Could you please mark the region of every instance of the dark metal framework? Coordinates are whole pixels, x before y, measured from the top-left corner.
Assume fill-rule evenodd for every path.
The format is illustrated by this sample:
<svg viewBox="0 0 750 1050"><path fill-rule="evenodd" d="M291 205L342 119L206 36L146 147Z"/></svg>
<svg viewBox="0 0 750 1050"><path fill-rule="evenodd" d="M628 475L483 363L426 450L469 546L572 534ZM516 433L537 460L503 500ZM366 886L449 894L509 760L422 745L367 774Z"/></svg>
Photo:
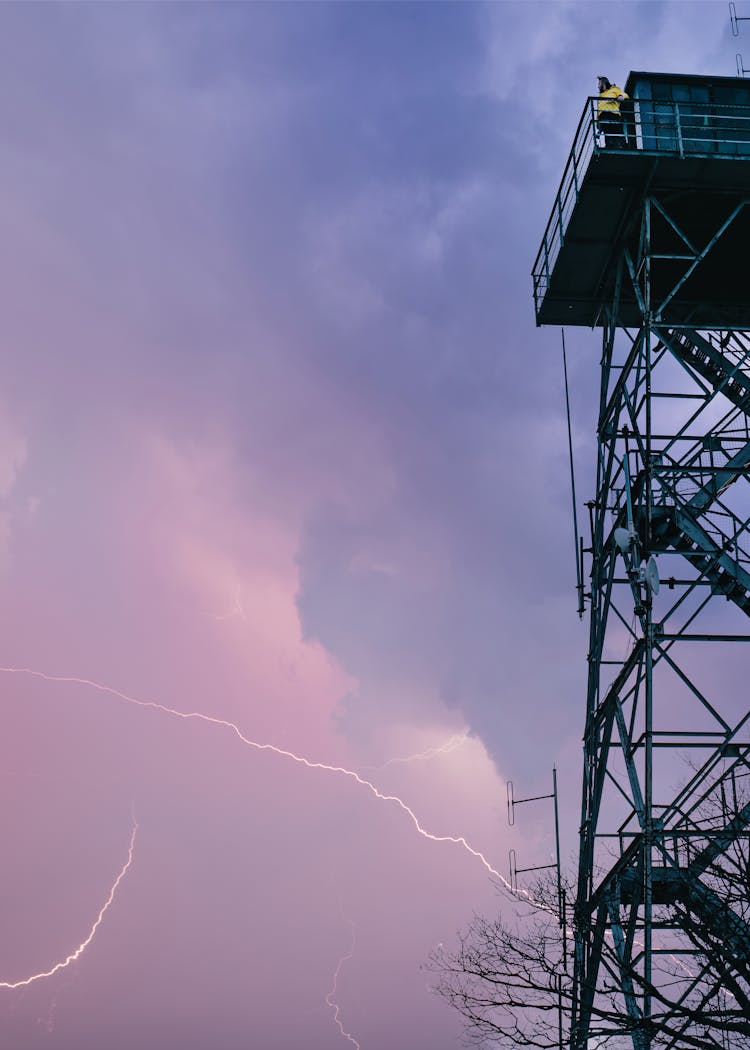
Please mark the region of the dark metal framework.
<svg viewBox="0 0 750 1050"><path fill-rule="evenodd" d="M630 158L631 190L585 316L602 327L602 351L595 496L591 503L588 679L578 883L575 910L574 988L569 1043L572 1050L589 1050L605 1038L633 1049L747 1046L750 993L750 708L745 684L750 676L750 534L750 271L742 226L750 209L750 159L715 159L713 165L741 164L744 178L689 181L641 155L638 175ZM572 156L538 261L535 286L538 321L561 285L565 251L586 250L567 244L579 195L586 195L586 166ZM593 160L607 151L598 139L593 117L576 138L586 140ZM729 308L717 293L723 274L734 295ZM732 266L746 274L744 312Z"/></svg>
<svg viewBox="0 0 750 1050"><path fill-rule="evenodd" d="M593 326L604 324L603 306L618 295L618 324L640 325L644 305L626 279L615 290L618 268L614 252L619 250L626 232L638 237L638 218L647 186L655 190L652 226L672 226L672 236L665 230L659 235L665 263L652 274L651 309L661 322L680 326L686 318L689 325L747 327L750 315L745 272L733 272L725 254L728 228L743 225L742 234L750 232L750 217L743 202L749 184L750 138L750 105L724 105L695 103L636 101L628 119L623 119L625 149L607 149L597 123L598 98L592 96L585 105L532 272L537 322ZM724 205L731 199L740 210L734 216ZM636 243L631 245L631 259L642 254Z"/></svg>

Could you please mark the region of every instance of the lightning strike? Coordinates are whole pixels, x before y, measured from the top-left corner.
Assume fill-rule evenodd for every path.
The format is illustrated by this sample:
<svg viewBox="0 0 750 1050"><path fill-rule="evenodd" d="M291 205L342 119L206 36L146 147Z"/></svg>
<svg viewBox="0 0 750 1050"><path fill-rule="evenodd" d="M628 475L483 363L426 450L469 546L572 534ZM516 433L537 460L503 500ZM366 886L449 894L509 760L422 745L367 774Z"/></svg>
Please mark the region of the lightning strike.
<svg viewBox="0 0 750 1050"><path fill-rule="evenodd" d="M211 614L212 618L217 621L225 621L237 617L246 619L246 615L241 599L242 589L238 583L235 587L232 607L228 612L221 614Z"/></svg>
<svg viewBox="0 0 750 1050"><path fill-rule="evenodd" d="M26 978L15 981L0 981L0 988L11 990L28 986L41 979L48 978L65 969L78 959L90 945L94 937L114 899L120 884L131 866L134 854L135 843L138 826L134 820L131 834L127 858L112 886L105 902L100 909L96 918L87 936L73 952L48 970L34 974Z"/></svg>
<svg viewBox="0 0 750 1050"><path fill-rule="evenodd" d="M77 975L77 971L73 970L68 980L60 983L54 992L53 998L50 1003L46 1018L38 1017L37 1022L48 1033L52 1033L55 1029L55 1016L63 990L72 986L75 982Z"/></svg>
<svg viewBox="0 0 750 1050"><path fill-rule="evenodd" d="M366 769L381 770L396 764L409 764L417 761L428 760L439 755L449 754L463 745L469 738L469 733L453 734L443 745L431 747L422 752L403 757L394 757L379 765L367 765L360 767Z"/></svg>
<svg viewBox="0 0 750 1050"><path fill-rule="evenodd" d="M199 721L231 731L243 744L257 751L270 752L312 770L317 770L348 779L368 791L380 801L393 804L404 812L420 835L431 842L452 844L461 848L480 862L489 875L500 881L505 888L515 897L511 884L490 862L482 852L470 845L464 836L438 835L428 831L420 822L416 814L399 796L383 793L371 782L353 770L343 767L312 760L288 750L269 743L259 742L245 736L235 723L200 712L184 712L152 700L139 699L114 688L89 679L73 676L54 675L28 668L12 667L0 667L0 673L32 677L51 683L80 685L142 708L149 708L186 721Z"/></svg>
<svg viewBox="0 0 750 1050"><path fill-rule="evenodd" d="M356 931L355 924L351 919L347 919L351 929L351 942L349 952L340 958L333 976L333 984L325 999L326 1003L334 1012L334 1020L343 1038L352 1043L356 1050L361 1050L360 1044L349 1032L345 1030L340 1019L340 1008L335 998L337 991L338 980L344 964L353 957L356 941Z"/></svg>

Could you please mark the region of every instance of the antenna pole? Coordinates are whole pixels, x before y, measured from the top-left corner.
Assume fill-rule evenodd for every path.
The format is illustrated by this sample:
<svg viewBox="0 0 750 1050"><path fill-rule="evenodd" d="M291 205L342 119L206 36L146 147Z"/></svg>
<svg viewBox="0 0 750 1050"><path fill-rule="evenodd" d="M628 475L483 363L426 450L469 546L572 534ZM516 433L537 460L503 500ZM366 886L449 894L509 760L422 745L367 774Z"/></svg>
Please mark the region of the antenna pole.
<svg viewBox="0 0 750 1050"><path fill-rule="evenodd" d="M557 777L556 767L553 766L552 774L553 780L553 789L551 793L542 795L515 799L512 780L507 782L508 820L510 825L514 825L514 810L516 805L552 798L554 807L555 845L555 863L518 868L515 848L509 849L509 860L511 892L518 893L518 874L552 869L556 869L557 898L559 923L562 933L562 962L566 976L568 971L567 960L567 933L565 893L562 886L560 852ZM564 1015L562 985L563 975L558 973L557 980L558 1050L564 1050L563 1029L563 1019Z"/></svg>
<svg viewBox="0 0 750 1050"><path fill-rule="evenodd" d="M553 789L554 811L555 833L556 859L557 877L558 907L560 914L560 924L563 925L562 904L562 886L561 875L560 852L559 820L558 809L557 771L555 766L553 766Z"/></svg>
<svg viewBox="0 0 750 1050"><path fill-rule="evenodd" d="M566 351L564 328L561 328L564 379L567 425L572 502L573 506L574 545L576 560L576 573L578 601L578 611L579 619L582 619L584 612L584 604L581 555L579 553L579 537L577 517L577 503L575 483L570 406Z"/></svg>
<svg viewBox="0 0 750 1050"><path fill-rule="evenodd" d="M554 810L557 884L559 923L562 933L562 946L563 964L567 972L566 958L567 954L567 932L565 923L560 858L560 848L558 802L557 777L556 766L553 766L553 790ZM563 1008L562 985L562 974L558 974L558 1037L560 1050L564 1050L563 1045Z"/></svg>

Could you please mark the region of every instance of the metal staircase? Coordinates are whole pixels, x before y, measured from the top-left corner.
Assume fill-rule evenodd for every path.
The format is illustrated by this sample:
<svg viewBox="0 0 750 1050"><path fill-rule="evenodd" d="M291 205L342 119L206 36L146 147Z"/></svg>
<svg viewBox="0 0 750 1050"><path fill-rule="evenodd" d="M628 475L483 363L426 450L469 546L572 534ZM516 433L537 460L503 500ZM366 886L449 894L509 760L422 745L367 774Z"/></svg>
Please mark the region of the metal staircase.
<svg viewBox="0 0 750 1050"><path fill-rule="evenodd" d="M722 396L735 408L678 461L665 456L658 475L662 501L657 504L652 543L676 550L687 559L695 571L706 578L714 593L722 594L750 616L750 554L746 549L749 540L748 519L741 517L723 498L738 481L750 479L750 431L746 413L750 411L750 350L744 337L737 333L715 342L698 332L671 332L660 330L657 334L663 344L688 370L708 383L707 401Z"/></svg>

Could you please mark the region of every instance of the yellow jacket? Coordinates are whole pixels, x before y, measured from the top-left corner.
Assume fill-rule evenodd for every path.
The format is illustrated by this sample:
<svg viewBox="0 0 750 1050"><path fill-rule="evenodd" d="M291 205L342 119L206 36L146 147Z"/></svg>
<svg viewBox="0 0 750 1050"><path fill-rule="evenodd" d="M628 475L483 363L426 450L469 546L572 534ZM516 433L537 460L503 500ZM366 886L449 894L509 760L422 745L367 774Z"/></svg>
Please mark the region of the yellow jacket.
<svg viewBox="0 0 750 1050"><path fill-rule="evenodd" d="M599 114L609 111L620 114L620 105L619 96L625 99L629 98L622 89L616 85L612 85L611 87L600 93L597 110Z"/></svg>

